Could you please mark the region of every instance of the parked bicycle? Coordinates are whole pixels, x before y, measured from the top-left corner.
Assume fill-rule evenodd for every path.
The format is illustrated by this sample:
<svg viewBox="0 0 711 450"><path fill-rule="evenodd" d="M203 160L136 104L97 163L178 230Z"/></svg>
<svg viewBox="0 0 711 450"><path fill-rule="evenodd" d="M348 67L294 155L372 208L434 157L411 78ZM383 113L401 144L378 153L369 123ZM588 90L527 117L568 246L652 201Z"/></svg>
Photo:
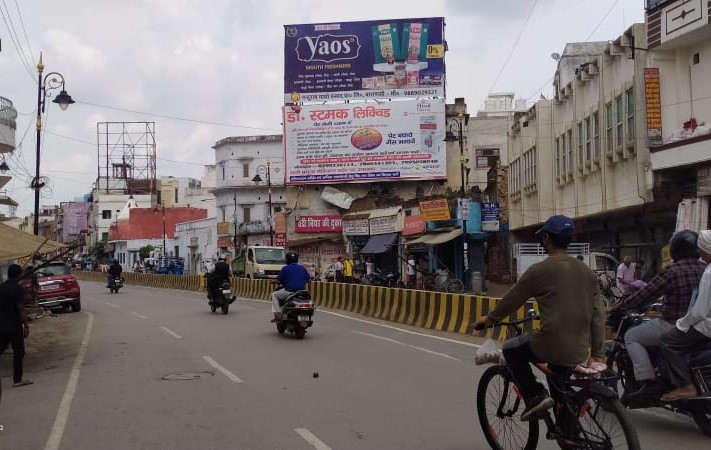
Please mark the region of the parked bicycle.
<svg viewBox="0 0 711 450"><path fill-rule="evenodd" d="M555 441L563 449L587 449L591 450L626 449L640 449L639 439L616 393L607 386L619 379L615 373L607 370L594 375L582 374L571 367L540 363L536 367L545 374L551 397L556 402L551 411L545 413L542 419L547 427L546 438ZM502 357L499 362L488 368L480 378L477 393L477 408L480 424L486 439L492 449L536 449L539 437L539 420L523 422L518 419L525 406L519 389ZM520 325L533 320L535 313L529 313L525 319L511 322L499 322L493 326L506 326L515 330L519 336L522 332Z"/></svg>
<svg viewBox="0 0 711 450"><path fill-rule="evenodd" d="M439 291L451 293L460 293L464 292L464 285L462 281L454 277L450 271L446 269L437 269L437 271L433 273L429 273L425 274L423 281L424 288L427 290Z"/></svg>

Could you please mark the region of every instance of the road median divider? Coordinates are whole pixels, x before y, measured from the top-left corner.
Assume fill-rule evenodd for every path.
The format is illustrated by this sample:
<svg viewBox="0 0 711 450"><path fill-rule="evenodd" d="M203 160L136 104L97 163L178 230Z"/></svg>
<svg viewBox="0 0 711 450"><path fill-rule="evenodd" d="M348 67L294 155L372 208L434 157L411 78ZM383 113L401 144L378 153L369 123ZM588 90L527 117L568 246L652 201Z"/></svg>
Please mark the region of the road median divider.
<svg viewBox="0 0 711 450"><path fill-rule="evenodd" d="M356 284L328 282L311 282L307 288L317 306L332 309L338 309L382 320L409 325L432 330L484 337L490 337L502 341L513 335L504 327L499 327L482 332L474 330L471 324L480 318L486 316L495 306L499 298L466 294L457 294ZM205 290L205 278L199 275L168 275L133 273L122 274L126 284L133 285L200 292ZM263 300L270 300L274 287L271 280L257 280L242 278L233 278L231 282L233 293L239 297ZM79 280L106 282L107 274L99 272L80 272L74 272ZM527 310L535 307L532 301L508 317L510 321L523 319ZM523 326L525 331L533 330L534 323L527 323Z"/></svg>

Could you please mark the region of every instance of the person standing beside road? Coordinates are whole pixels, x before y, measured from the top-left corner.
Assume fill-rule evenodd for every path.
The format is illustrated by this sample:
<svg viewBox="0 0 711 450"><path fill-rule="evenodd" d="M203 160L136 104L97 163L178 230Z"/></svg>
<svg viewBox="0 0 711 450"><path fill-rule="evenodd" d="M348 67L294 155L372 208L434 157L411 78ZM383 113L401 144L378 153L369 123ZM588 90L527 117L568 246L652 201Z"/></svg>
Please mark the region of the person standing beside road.
<svg viewBox="0 0 711 450"><path fill-rule="evenodd" d="M410 289L415 289L416 285L416 272L415 265L416 267L416 262L413 256L410 256L407 261L407 273L408 277L407 282L407 287Z"/></svg>
<svg viewBox="0 0 711 450"><path fill-rule="evenodd" d="M347 283L352 283L354 282L353 275L354 265L352 259L348 255L343 262L343 269L344 281Z"/></svg>
<svg viewBox="0 0 711 450"><path fill-rule="evenodd" d="M366 276L370 276L374 274L375 268L375 266L373 262L371 257L367 257L365 265L366 272Z"/></svg>
<svg viewBox="0 0 711 450"><path fill-rule="evenodd" d="M635 266L632 262L632 258L629 256L625 256L620 264L617 269L616 274L616 284L618 288L623 294L633 289L632 283L635 279Z"/></svg>
<svg viewBox="0 0 711 450"><path fill-rule="evenodd" d="M0 284L0 356L3 354L8 345L12 345L13 355L13 387L19 387L34 383L23 378L23 360L25 352L24 339L29 336L29 324L24 305L24 292L19 283L23 271L22 267L16 264L11 264L8 269L8 280Z"/></svg>
<svg viewBox="0 0 711 450"><path fill-rule="evenodd" d="M335 281L338 282L344 282L344 268L343 257L338 257L337 261L335 264Z"/></svg>

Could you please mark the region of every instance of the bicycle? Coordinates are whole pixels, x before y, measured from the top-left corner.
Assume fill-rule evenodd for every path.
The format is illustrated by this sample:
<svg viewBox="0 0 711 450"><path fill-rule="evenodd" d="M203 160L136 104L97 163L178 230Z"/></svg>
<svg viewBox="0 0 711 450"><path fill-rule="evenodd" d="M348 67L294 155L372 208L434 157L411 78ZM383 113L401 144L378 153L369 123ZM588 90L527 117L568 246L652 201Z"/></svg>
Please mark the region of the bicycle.
<svg viewBox="0 0 711 450"><path fill-rule="evenodd" d="M573 367L536 363L535 366L545 374L551 397L555 403L551 411L547 411L541 419L524 422L518 418L525 407L520 391L505 363L501 361L486 370L479 381L477 393L477 408L479 420L485 437L491 448L496 450L513 449L536 449L539 437L539 420L543 420L547 428L546 436L547 440L555 440L561 449L582 449L597 450L626 449L635 450L640 449L639 439L616 393L607 386L619 379L614 372L606 371L594 377L576 372ZM506 326L515 330L517 335L523 334L520 325L535 319L530 314L520 321L500 322L493 326Z"/></svg>
<svg viewBox="0 0 711 450"><path fill-rule="evenodd" d="M453 293L460 293L464 292L464 285L462 281L454 277L450 271L443 269L439 269L435 272L426 274L423 280L424 289Z"/></svg>

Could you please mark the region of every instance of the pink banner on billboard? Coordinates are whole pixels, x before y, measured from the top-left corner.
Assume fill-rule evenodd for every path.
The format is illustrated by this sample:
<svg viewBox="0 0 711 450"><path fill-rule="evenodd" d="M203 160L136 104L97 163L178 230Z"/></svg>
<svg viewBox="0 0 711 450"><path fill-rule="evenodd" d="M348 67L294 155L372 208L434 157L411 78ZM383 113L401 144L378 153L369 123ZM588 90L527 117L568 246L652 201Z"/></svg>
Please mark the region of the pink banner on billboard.
<svg viewBox="0 0 711 450"><path fill-rule="evenodd" d="M446 179L445 99L421 99L419 100L379 103L360 103L317 105L304 106L297 111L289 107L284 107L284 116L286 160L286 184L329 184L335 182L355 182L409 179Z"/></svg>
<svg viewBox="0 0 711 450"><path fill-rule="evenodd" d="M300 216L295 219L295 232L300 233L338 232L342 232L343 228L343 223L342 216L338 215L322 215L312 216Z"/></svg>

